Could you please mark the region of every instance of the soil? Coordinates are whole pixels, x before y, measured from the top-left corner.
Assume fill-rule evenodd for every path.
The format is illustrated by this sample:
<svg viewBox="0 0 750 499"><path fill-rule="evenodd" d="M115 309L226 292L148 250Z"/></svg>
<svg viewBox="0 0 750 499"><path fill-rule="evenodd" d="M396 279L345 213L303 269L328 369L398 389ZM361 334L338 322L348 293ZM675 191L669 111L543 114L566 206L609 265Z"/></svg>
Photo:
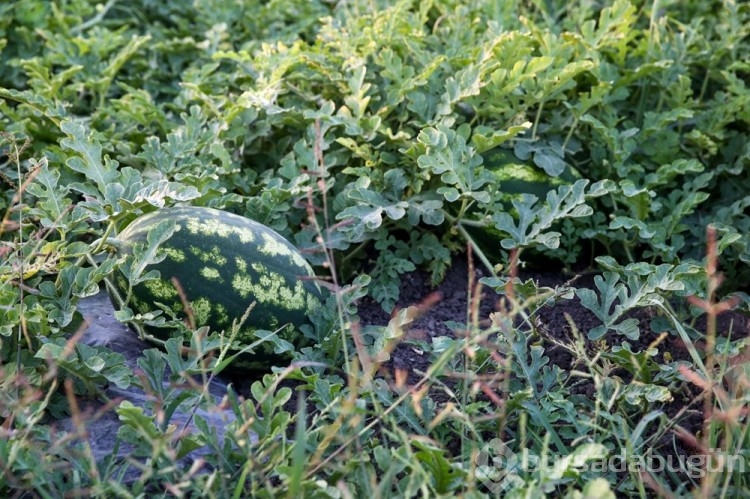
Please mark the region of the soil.
<svg viewBox="0 0 750 499"><path fill-rule="evenodd" d="M465 259L457 258L441 284L432 289L428 274L418 271L404 276L396 310L412 305L431 304L413 325L407 337L424 339L454 334L445 322L452 321L466 323L470 281L476 286L483 273L482 268L467 263ZM551 366L556 364L565 372L575 368L585 371L585 366L575 364L574 354L559 344L574 341L573 326L585 340L585 347L591 358L598 351L622 344L624 337L611 333L595 343L586 339L586 333L601 324L600 320L575 297L540 307L535 314L535 326ZM674 399L670 402L649 407L648 411L662 409L670 421L670 427L658 443L658 452L667 455L686 457L702 453L697 440L704 422L703 406L700 400L701 390L687 381L673 390ZM689 351L676 333L662 334L658 324L660 317L655 309L643 308L628 316L638 320L640 335L637 340L628 340L634 353L653 347L658 349L654 359L661 365L677 361L691 361ZM397 369L408 371L408 383L415 383L429 366L426 355L406 340L396 347L385 369L391 374ZM572 276L563 274L558 271L544 272L520 272L521 280L534 279L539 285L553 288L574 281L572 285L577 288L594 288L594 274ZM728 311L718 316L716 335L734 339L750 337L750 319L735 311ZM372 300L366 299L360 303L358 312L364 324L387 324L391 316ZM499 307L498 295L493 289L480 289L481 300L479 318L486 319ZM570 394L593 398L595 388L593 383L584 379L571 384ZM633 377L625 369L619 368L610 373L628 383ZM693 326L698 331L705 331L706 317L697 317ZM678 309L686 305L675 302L673 306Z"/></svg>

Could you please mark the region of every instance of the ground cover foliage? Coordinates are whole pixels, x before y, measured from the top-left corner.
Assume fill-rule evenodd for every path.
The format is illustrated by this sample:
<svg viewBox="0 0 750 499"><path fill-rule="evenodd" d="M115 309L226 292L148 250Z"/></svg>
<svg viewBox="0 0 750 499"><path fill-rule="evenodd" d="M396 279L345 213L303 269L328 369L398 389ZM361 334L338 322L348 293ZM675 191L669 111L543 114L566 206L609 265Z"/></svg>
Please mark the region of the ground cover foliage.
<svg viewBox="0 0 750 499"><path fill-rule="evenodd" d="M733 339L715 325L720 312L747 313L748 265L750 126L750 8L741 2L704 0L635 2L284 1L96 2L7 2L0 6L0 184L0 368L0 489L5 494L135 496L157 492L167 495L333 497L424 496L597 497L665 495L740 496L749 493L746 338ZM156 421L148 410L119 405L122 442L134 445L144 464L137 481L125 484L113 461L95 462L83 442L54 432L48 422L76 410L75 397L98 397L104 384L158 386L165 363L180 377L219 370L223 336L184 333L194 352L181 359L177 340L145 355L137 377L114 351L75 343L77 301L98 292L116 268L127 269L133 282L154 277L137 271L158 255L158 239L128 260L111 257L106 241L140 213L179 203L222 208L254 219L279 231L303 251L331 291L326 309L304 333L318 345L295 353L298 366L268 374L252 384L248 401L230 393L226 402L238 419L221 439L207 425L203 434L179 438L167 418L179 404L209 404L200 395L181 398L156 390L154 407L171 408ZM480 283L501 302L493 314L482 317L474 299L451 334L409 341L408 326L425 307L395 309L403 274L422 268L436 285L467 247L487 276ZM549 338L536 326L535 315L542 306L576 297L602 324L580 332L572 323L566 344L577 360L573 370L548 365ZM552 178L572 168L580 178L539 197L504 194L482 155L500 148ZM654 473L635 467L622 471L587 465L623 451L631 462L670 454L677 439L689 439L705 461L696 469ZM634 314L646 306L654 314L653 329L680 339L689 355L684 361L655 360L659 346L631 349L642 333ZM536 266L597 272L591 287L543 286L517 278L519 268ZM431 359L416 379L381 369L396 345L410 341ZM696 435L680 434L680 416L663 408L674 400L701 410L706 422ZM360 326L356 302L372 298L393 316L387 326ZM172 464L200 445L216 450L188 470ZM135 323L168 321L162 313L136 317L125 310L118 317ZM547 466L503 468L510 453ZM570 396L570 386L585 380L596 388L586 397Z"/></svg>

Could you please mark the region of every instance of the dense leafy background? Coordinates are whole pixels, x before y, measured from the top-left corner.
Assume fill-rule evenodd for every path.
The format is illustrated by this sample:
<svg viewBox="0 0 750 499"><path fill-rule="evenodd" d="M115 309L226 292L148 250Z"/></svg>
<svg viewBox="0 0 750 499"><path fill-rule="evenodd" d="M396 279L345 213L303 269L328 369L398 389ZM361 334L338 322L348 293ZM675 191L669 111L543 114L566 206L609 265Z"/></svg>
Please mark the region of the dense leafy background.
<svg viewBox="0 0 750 499"><path fill-rule="evenodd" d="M425 267L438 283L456 254L474 240L475 252L499 280L487 281L501 291L512 253L531 266L549 264L606 271L596 291L578 290L580 298L605 324L588 335L594 340L611 330L632 339L639 333L623 314L644 304L664 303L674 293L708 295L699 285L707 224L716 227L726 293L741 289L748 277L750 125L750 41L750 8L733 1L590 2L308 1L231 2L204 0L189 2L6 1L0 8L0 125L2 145L0 211L6 213L0 244L0 357L7 374L18 369L17 354L34 386L45 386L44 349L63 344L63 333L74 329L76 299L92 294L120 261L102 260L100 237L118 232L137 213L180 202L224 208L261 221L294 241L324 276L332 273L344 292L344 313L355 314L354 298L368 293L390 312L398 298L400 274ZM501 147L546 176L559 177L572 168L582 180L551 192L547 199L504 195L484 157ZM70 365L62 369L86 391L104 381L124 382L120 368ZM338 317L333 307L318 340L327 347L310 357L332 363L342 362L339 336L330 321ZM416 452L430 466L448 466L432 447ZM372 351L382 348L388 336L377 333L368 340ZM449 480L428 490L446 492L456 485ZM397 454L374 453L379 466ZM23 297L24 339L19 335Z"/></svg>

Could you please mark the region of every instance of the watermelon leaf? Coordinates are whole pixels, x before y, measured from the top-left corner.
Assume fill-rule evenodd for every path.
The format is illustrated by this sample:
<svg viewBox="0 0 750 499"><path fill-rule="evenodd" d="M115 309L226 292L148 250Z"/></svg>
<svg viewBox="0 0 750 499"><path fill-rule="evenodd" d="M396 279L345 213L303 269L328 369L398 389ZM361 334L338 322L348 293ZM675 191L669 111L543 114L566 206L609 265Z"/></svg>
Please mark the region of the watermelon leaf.
<svg viewBox="0 0 750 499"><path fill-rule="evenodd" d="M40 200L39 205L31 208L31 214L41 217L41 221L44 226L48 227L55 223L59 223L63 221L64 214L72 202L70 198L66 197L70 190L69 186L65 185L59 185L60 175L59 170L51 169L46 158L38 163L39 168L33 182L28 185L28 192Z"/></svg>
<svg viewBox="0 0 750 499"><path fill-rule="evenodd" d="M429 176L440 176L443 185L437 188L437 192L442 195L448 202L453 202L463 197L474 199L484 202L489 202L488 193L482 190L483 186L493 181L493 175L481 168L482 158L473 148L468 146L464 137L455 131L442 125L423 129L417 137L419 144L424 147L424 153L417 158L417 164Z"/></svg>
<svg viewBox="0 0 750 499"><path fill-rule="evenodd" d="M552 148L545 148L536 152L533 159L534 163L545 171L549 175L553 177L557 177L561 175L567 166L561 153L562 152Z"/></svg>
<svg viewBox="0 0 750 499"><path fill-rule="evenodd" d="M86 178L92 180L103 195L107 192L108 187L114 183L118 176L117 169L118 162L106 157L102 160L102 148L98 141L91 139L84 126L76 120L66 119L61 122L60 128L68 137L61 139L61 146L78 154L69 158L66 163L71 169L83 174ZM105 199L113 205L117 198L108 198L105 194Z"/></svg>
<svg viewBox="0 0 750 499"><path fill-rule="evenodd" d="M546 202L538 203L538 198L529 194L524 194L511 202L519 214L517 222L509 213L499 212L492 216L492 220L498 230L510 236L501 240L501 246L506 249L521 248L537 245L541 245L553 249L559 245L560 233L550 230L555 223L564 219L589 216L593 211L586 203L589 199L601 196L611 191L615 187L611 181L596 182L587 193L585 189L588 184L588 180L582 179L571 185L563 185L556 190L548 191Z"/></svg>
<svg viewBox="0 0 750 499"><path fill-rule="evenodd" d="M487 129L481 126L476 127L472 137L472 143L476 150L480 154L495 148L500 145L527 131L532 126L531 122L527 121L519 125L509 126L506 130L501 130Z"/></svg>
<svg viewBox="0 0 750 499"><path fill-rule="evenodd" d="M146 244L137 243L133 249L133 256L127 259L131 261L125 267L128 271L122 270L133 286L147 280L157 277L152 272L142 275L147 266L158 262L164 259L166 255L158 253L159 246L166 241L174 234L177 229L175 221L165 220L160 222L148 233Z"/></svg>
<svg viewBox="0 0 750 499"><path fill-rule="evenodd" d="M632 340L638 339L639 335L638 321L633 318L626 318L626 313L639 307L658 305L663 305L667 294L675 291L684 295L697 293L699 285L696 279L703 272L700 267L686 263L675 266L668 264L653 265L643 262L622 267L611 257L601 257L596 259L606 270L602 276L596 276L594 280L598 293L592 289L580 288L575 291L583 306L589 309L602 321L602 325L589 330L588 338L594 340L601 338L607 331L611 330L623 335Z"/></svg>
<svg viewBox="0 0 750 499"><path fill-rule="evenodd" d="M71 352L65 338L57 338L41 345L34 357L45 360L54 361L58 368L64 371L66 375L76 381L75 389L77 394L83 393L83 387L90 393L95 393L94 385L109 382L124 390L137 381L127 366L123 355L112 351L104 347L87 345L82 343L76 343Z"/></svg>

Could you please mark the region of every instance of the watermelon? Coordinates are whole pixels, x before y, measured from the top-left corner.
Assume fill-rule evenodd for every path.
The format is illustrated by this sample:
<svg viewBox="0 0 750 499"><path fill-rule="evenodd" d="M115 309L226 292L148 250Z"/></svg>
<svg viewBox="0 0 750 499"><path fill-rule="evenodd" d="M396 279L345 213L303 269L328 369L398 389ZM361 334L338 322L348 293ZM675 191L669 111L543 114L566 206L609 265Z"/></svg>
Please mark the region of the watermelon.
<svg viewBox="0 0 750 499"><path fill-rule="evenodd" d="M299 348L305 340L299 329L320 306L322 297L311 267L296 248L275 231L250 219L216 209L201 207L173 207L146 214L134 220L114 239L113 245L120 254L131 254L136 243L146 243L147 236L161 221L174 221L176 230L158 249L165 256L161 261L148 265L143 272L158 270L159 279L143 281L133 286L127 305L137 313L143 314L159 310L159 304L168 307L177 317L185 318L185 308L172 279L177 279L193 314L196 327L208 326L212 332L230 332L233 321L239 321L253 301L255 305L236 337L241 347L257 341L256 330L278 331L278 336ZM254 348L253 353L244 353L232 364L233 369L268 370L271 365L288 364L291 354L275 355L272 341L265 341ZM161 340L169 339L176 329L143 325L147 332ZM112 285L122 298L128 295L129 281L119 272ZM111 296L116 307L118 302Z"/></svg>
<svg viewBox="0 0 750 499"><path fill-rule="evenodd" d="M518 215L516 208L512 205L512 201L519 198L524 194L531 194L539 198L539 202L543 202L548 192L563 185L569 185L581 178L580 173L568 165L559 177L550 176L542 169L533 164L526 163L516 157L511 150L498 147L482 153L484 168L491 172L497 180L495 187L493 201L517 219ZM487 221L491 225L485 228L466 227L474 241L490 260L494 262L500 246L499 242L504 236Z"/></svg>
<svg viewBox="0 0 750 499"><path fill-rule="evenodd" d="M518 159L509 149L495 148L482 154L484 168L493 173L498 182L498 189L499 199L505 204L510 205L512 200L519 197L523 194L532 194L543 200L549 191L564 185L569 185L582 177L574 168L568 166L559 177L553 177L549 175L542 169L534 165L525 163Z"/></svg>

